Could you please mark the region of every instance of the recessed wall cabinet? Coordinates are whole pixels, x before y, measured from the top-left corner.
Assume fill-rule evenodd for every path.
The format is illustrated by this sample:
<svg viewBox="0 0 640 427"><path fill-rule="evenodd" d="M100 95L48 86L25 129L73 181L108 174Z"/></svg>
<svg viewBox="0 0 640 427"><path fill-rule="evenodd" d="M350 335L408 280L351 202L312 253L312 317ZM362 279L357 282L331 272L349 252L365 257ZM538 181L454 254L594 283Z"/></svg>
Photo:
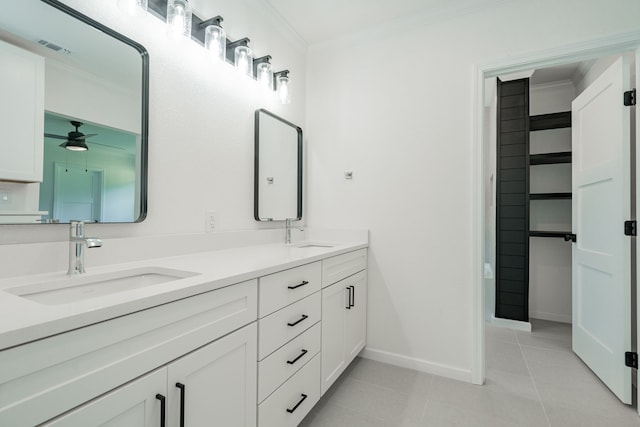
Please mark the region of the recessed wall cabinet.
<svg viewBox="0 0 640 427"><path fill-rule="evenodd" d="M331 384L364 346L366 329L366 249L360 249L162 305L0 351L0 426L40 425L62 427L108 426L138 427L218 425L226 427L296 427Z"/></svg>
<svg viewBox="0 0 640 427"><path fill-rule="evenodd" d="M2 134L0 141L0 152L12 154L0 156L0 180L22 182L41 182L43 175L44 91L44 58L4 42L0 41L0 90L2 96L0 100L0 127Z"/></svg>

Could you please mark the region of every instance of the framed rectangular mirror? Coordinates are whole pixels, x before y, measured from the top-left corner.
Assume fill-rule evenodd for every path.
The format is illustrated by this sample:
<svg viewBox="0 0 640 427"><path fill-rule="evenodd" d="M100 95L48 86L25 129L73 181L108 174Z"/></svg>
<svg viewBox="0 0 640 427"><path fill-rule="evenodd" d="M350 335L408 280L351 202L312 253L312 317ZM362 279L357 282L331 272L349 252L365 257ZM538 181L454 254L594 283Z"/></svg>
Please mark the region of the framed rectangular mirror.
<svg viewBox="0 0 640 427"><path fill-rule="evenodd" d="M148 83L149 68L148 53L143 46L56 0L22 0L13 3L0 14L0 106L0 224L64 223L74 219L98 222L140 222L146 217L147 207Z"/></svg>
<svg viewBox="0 0 640 427"><path fill-rule="evenodd" d="M257 221L274 221L290 219L300 220L302 216L302 129L264 109L255 111L255 167L254 216Z"/></svg>

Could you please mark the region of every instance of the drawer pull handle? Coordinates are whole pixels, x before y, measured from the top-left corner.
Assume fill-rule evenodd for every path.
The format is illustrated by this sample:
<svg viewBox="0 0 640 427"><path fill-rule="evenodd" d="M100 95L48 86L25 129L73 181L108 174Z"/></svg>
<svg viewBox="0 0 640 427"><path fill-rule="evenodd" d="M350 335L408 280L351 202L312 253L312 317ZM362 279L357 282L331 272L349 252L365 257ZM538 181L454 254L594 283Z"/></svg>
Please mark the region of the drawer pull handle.
<svg viewBox="0 0 640 427"><path fill-rule="evenodd" d="M354 305L354 295L353 297L354 291L354 287L352 286L347 286L346 289L348 292L348 302L346 307L344 308L348 309L351 309Z"/></svg>
<svg viewBox="0 0 640 427"><path fill-rule="evenodd" d="M180 398L180 422L179 426L184 427L185 425L185 399L186 389L185 385L179 382L175 384L177 388L179 388L181 393Z"/></svg>
<svg viewBox="0 0 640 427"><path fill-rule="evenodd" d="M160 409L161 413L160 418L160 427L165 427L165 422L166 402L166 397L160 394L156 394L156 399L160 400Z"/></svg>
<svg viewBox="0 0 640 427"><path fill-rule="evenodd" d="M306 285L310 283L307 281L302 281L300 284L292 286L288 286L288 289L293 290Z"/></svg>
<svg viewBox="0 0 640 427"><path fill-rule="evenodd" d="M288 323L288 326L292 327L295 326L309 317L310 316L306 315L303 314L301 318L298 320L292 323Z"/></svg>
<svg viewBox="0 0 640 427"><path fill-rule="evenodd" d="M355 306L355 286L350 286L351 290L351 302L350 306L353 307Z"/></svg>
<svg viewBox="0 0 640 427"><path fill-rule="evenodd" d="M301 354L299 354L296 358L292 360L288 360L287 363L292 365L294 364L308 352L306 349L302 349Z"/></svg>
<svg viewBox="0 0 640 427"><path fill-rule="evenodd" d="M308 396L305 394L301 394L302 397L296 404L292 409L287 408L287 412L289 413L293 413L304 401Z"/></svg>

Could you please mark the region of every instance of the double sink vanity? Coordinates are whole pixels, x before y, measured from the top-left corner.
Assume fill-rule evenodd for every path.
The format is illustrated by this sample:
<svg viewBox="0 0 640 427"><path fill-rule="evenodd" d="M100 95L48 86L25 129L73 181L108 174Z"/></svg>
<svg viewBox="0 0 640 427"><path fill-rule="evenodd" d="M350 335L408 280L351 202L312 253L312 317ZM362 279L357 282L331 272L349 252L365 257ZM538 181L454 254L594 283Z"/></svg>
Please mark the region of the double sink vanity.
<svg viewBox="0 0 640 427"><path fill-rule="evenodd" d="M7 426L171 426L200 425L280 427L297 425L365 345L367 241L259 245L123 264L90 268L87 274L72 276L56 273L0 280L0 308L4 319L0 329L0 425Z"/></svg>

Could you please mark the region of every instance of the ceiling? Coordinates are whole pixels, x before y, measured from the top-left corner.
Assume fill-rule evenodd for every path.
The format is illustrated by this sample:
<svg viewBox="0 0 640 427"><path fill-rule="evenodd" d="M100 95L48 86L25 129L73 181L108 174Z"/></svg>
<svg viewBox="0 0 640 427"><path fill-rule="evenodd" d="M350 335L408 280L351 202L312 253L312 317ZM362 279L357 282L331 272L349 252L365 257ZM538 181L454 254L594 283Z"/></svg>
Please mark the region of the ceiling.
<svg viewBox="0 0 640 427"><path fill-rule="evenodd" d="M477 4L479 0L322 0L266 0L290 25L308 44L313 44L336 38L351 33L355 33L385 22L429 11L435 12L454 7L464 7L473 3Z"/></svg>

